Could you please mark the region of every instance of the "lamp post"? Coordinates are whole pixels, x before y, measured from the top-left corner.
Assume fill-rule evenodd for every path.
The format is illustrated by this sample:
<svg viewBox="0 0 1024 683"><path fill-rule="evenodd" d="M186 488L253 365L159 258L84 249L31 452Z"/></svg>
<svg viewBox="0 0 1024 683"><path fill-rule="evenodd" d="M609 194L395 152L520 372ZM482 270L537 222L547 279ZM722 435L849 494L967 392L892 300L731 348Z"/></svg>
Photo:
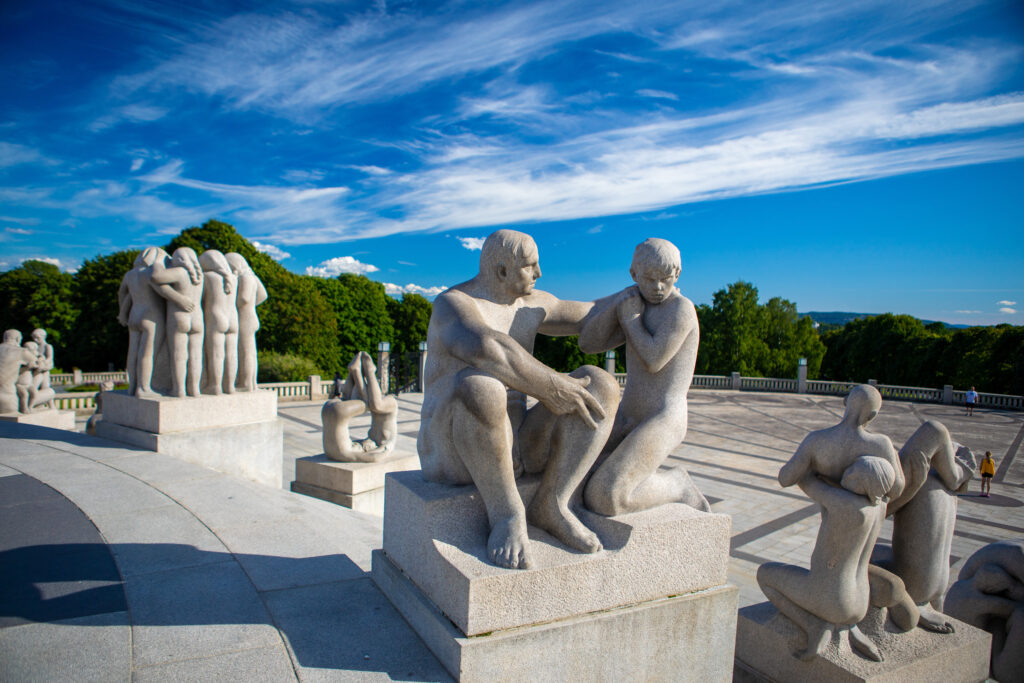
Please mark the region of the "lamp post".
<svg viewBox="0 0 1024 683"><path fill-rule="evenodd" d="M605 352L605 368L607 372L613 375L615 374L615 366L616 352L613 350L609 350Z"/></svg>
<svg viewBox="0 0 1024 683"><path fill-rule="evenodd" d="M421 341L418 346L419 350L418 377L418 389L421 393L425 391L426 382L425 377L425 370L428 350L427 341Z"/></svg>
<svg viewBox="0 0 1024 683"><path fill-rule="evenodd" d="M378 358L377 362L378 372L378 380L383 394L388 394L390 389L388 366L389 368L390 343L386 341L382 341L377 344Z"/></svg>

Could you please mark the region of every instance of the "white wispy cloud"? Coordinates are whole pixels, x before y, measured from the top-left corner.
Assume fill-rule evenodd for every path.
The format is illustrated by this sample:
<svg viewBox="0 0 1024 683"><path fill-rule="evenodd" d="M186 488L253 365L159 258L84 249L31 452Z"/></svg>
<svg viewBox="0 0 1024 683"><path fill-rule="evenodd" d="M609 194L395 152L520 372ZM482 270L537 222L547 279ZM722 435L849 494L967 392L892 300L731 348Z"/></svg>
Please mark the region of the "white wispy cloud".
<svg viewBox="0 0 1024 683"><path fill-rule="evenodd" d="M0 222L14 223L20 225L29 225L34 226L39 224L40 220L36 218L13 217L9 216L0 216Z"/></svg>
<svg viewBox="0 0 1024 683"><path fill-rule="evenodd" d="M1003 300L997 302L998 305L1005 306L1013 306L1017 304L1017 302L1015 301Z"/></svg>
<svg viewBox="0 0 1024 683"><path fill-rule="evenodd" d="M481 250L484 242L486 238L476 237L458 237L459 240L463 247L471 251L477 250Z"/></svg>
<svg viewBox="0 0 1024 683"><path fill-rule="evenodd" d="M678 101L679 97L673 93L665 91L653 89L641 89L636 91L636 94L642 97L673 100L674 101Z"/></svg>
<svg viewBox="0 0 1024 683"><path fill-rule="evenodd" d="M52 165L56 163L54 160L40 152L39 150L22 144L0 141L0 168L4 168L27 164L41 164Z"/></svg>
<svg viewBox="0 0 1024 683"><path fill-rule="evenodd" d="M135 172L141 169L144 163L144 159L140 158L136 158L132 160L130 168L130 172Z"/></svg>
<svg viewBox="0 0 1024 683"><path fill-rule="evenodd" d="M1017 310L1011 307L1003 307L998 310L1002 313L1012 315L1017 313Z"/></svg>
<svg viewBox="0 0 1024 683"><path fill-rule="evenodd" d="M956 310L955 313L962 314L980 314L983 312L979 310Z"/></svg>
<svg viewBox="0 0 1024 683"><path fill-rule="evenodd" d="M21 228L17 228L7 227L3 229L7 233L21 235L29 235L34 234L32 230Z"/></svg>
<svg viewBox="0 0 1024 683"><path fill-rule="evenodd" d="M414 284L400 285L384 282L386 294L393 296L399 296L406 293L412 293L421 295L428 298L433 298L447 289L447 287L440 286L424 287Z"/></svg>
<svg viewBox="0 0 1024 683"><path fill-rule="evenodd" d="M135 123L147 123L161 119L169 113L168 108L147 104L135 103L123 106L100 116L89 124L88 129L93 132L103 131L124 122Z"/></svg>
<svg viewBox="0 0 1024 683"><path fill-rule="evenodd" d="M267 254L274 260L279 261L290 258L291 254L274 245L270 244L262 243L258 241L252 241L252 245L259 251Z"/></svg>
<svg viewBox="0 0 1024 683"><path fill-rule="evenodd" d="M351 256L343 256L329 259L322 262L317 266L308 266L305 271L306 274L320 277L333 277L343 273L365 274L378 271L379 268L371 264L363 263Z"/></svg>

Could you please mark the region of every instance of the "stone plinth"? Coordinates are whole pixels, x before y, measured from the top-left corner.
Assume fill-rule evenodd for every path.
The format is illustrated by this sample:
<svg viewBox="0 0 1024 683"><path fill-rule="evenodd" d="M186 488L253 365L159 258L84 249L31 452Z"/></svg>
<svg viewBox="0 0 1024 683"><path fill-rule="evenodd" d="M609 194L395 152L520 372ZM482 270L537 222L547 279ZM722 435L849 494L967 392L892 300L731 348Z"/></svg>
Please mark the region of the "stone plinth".
<svg viewBox="0 0 1024 683"><path fill-rule="evenodd" d="M129 395L126 391L105 392L103 398L103 414L105 420L144 431L161 434L252 423L277 419L277 394L271 391L259 390L252 392L179 398L163 396L140 398Z"/></svg>
<svg viewBox="0 0 1024 683"><path fill-rule="evenodd" d="M835 635L823 655L804 662L792 654L804 645L803 633L767 601L741 609L738 614L736 659L749 671L768 680L794 682L862 682L943 681L947 683L984 681L988 676L991 635L967 624L947 617L956 629L953 634L938 634L918 628L899 634L891 624L886 625L885 610L872 609L859 627L879 648L884 658L882 662L871 661L852 651L845 636L839 640Z"/></svg>
<svg viewBox="0 0 1024 683"><path fill-rule="evenodd" d="M486 560L487 516L475 487L453 487L425 482L418 471L387 475L383 549L373 556L373 579L450 672L461 680L728 680L732 673L737 591L726 583L730 530L729 516L701 513L683 505L667 505L649 511L609 518L584 512L581 519L600 537L605 549L593 555L570 551L540 529L529 527L534 569L512 570L495 567ZM519 491L527 505L536 489L537 479L522 480Z"/></svg>
<svg viewBox="0 0 1024 683"><path fill-rule="evenodd" d="M35 412L27 414L17 413L8 413L0 414L0 420L5 421L72 431L75 429L75 412L55 409L40 409Z"/></svg>
<svg viewBox="0 0 1024 683"><path fill-rule="evenodd" d="M395 450L376 463L349 463L330 460L323 454L296 459L296 478L291 485L291 491L326 500L355 510L381 516L384 511L384 491L385 475L392 472L420 469L418 455Z"/></svg>
<svg viewBox="0 0 1024 683"><path fill-rule="evenodd" d="M102 419L96 425L96 435L176 457L235 476L239 476L279 488L283 482L283 425L277 417L277 397L274 392L257 391L222 395L179 398L161 396L142 398L131 396L124 392L104 392Z"/></svg>

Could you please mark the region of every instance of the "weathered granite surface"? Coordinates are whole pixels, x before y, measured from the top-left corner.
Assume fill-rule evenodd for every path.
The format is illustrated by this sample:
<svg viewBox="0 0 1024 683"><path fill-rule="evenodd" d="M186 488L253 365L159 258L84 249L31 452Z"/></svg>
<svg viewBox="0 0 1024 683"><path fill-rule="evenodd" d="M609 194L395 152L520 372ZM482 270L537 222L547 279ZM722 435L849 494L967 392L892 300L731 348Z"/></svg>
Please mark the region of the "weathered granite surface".
<svg viewBox="0 0 1024 683"><path fill-rule="evenodd" d="M104 392L103 415L106 421L154 433L167 433L251 423L276 419L277 395L272 391L259 391L217 396L204 395L182 399L157 395L140 398L123 391Z"/></svg>

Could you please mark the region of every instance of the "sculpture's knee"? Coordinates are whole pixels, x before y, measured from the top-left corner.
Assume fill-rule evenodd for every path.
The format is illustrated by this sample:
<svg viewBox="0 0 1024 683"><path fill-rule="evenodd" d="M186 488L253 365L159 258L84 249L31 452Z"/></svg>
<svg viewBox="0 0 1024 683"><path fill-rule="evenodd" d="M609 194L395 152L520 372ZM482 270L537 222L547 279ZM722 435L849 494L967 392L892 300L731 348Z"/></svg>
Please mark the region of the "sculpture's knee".
<svg viewBox="0 0 1024 683"><path fill-rule="evenodd" d="M933 440L937 442L950 441L948 430L942 423L932 420L926 420L917 430L922 436L926 436L929 440Z"/></svg>
<svg viewBox="0 0 1024 683"><path fill-rule="evenodd" d="M615 377L602 369L591 365L584 365L572 372L570 376L577 378L589 377L590 382L586 389L599 401L606 411L606 415L610 418L614 416L614 412L618 405L621 394L620 388Z"/></svg>
<svg viewBox="0 0 1024 683"><path fill-rule="evenodd" d="M507 389L500 381L493 377L475 372L464 372L457 378L457 387L454 393L453 397L457 404L478 420L489 426L504 424L507 420Z"/></svg>

